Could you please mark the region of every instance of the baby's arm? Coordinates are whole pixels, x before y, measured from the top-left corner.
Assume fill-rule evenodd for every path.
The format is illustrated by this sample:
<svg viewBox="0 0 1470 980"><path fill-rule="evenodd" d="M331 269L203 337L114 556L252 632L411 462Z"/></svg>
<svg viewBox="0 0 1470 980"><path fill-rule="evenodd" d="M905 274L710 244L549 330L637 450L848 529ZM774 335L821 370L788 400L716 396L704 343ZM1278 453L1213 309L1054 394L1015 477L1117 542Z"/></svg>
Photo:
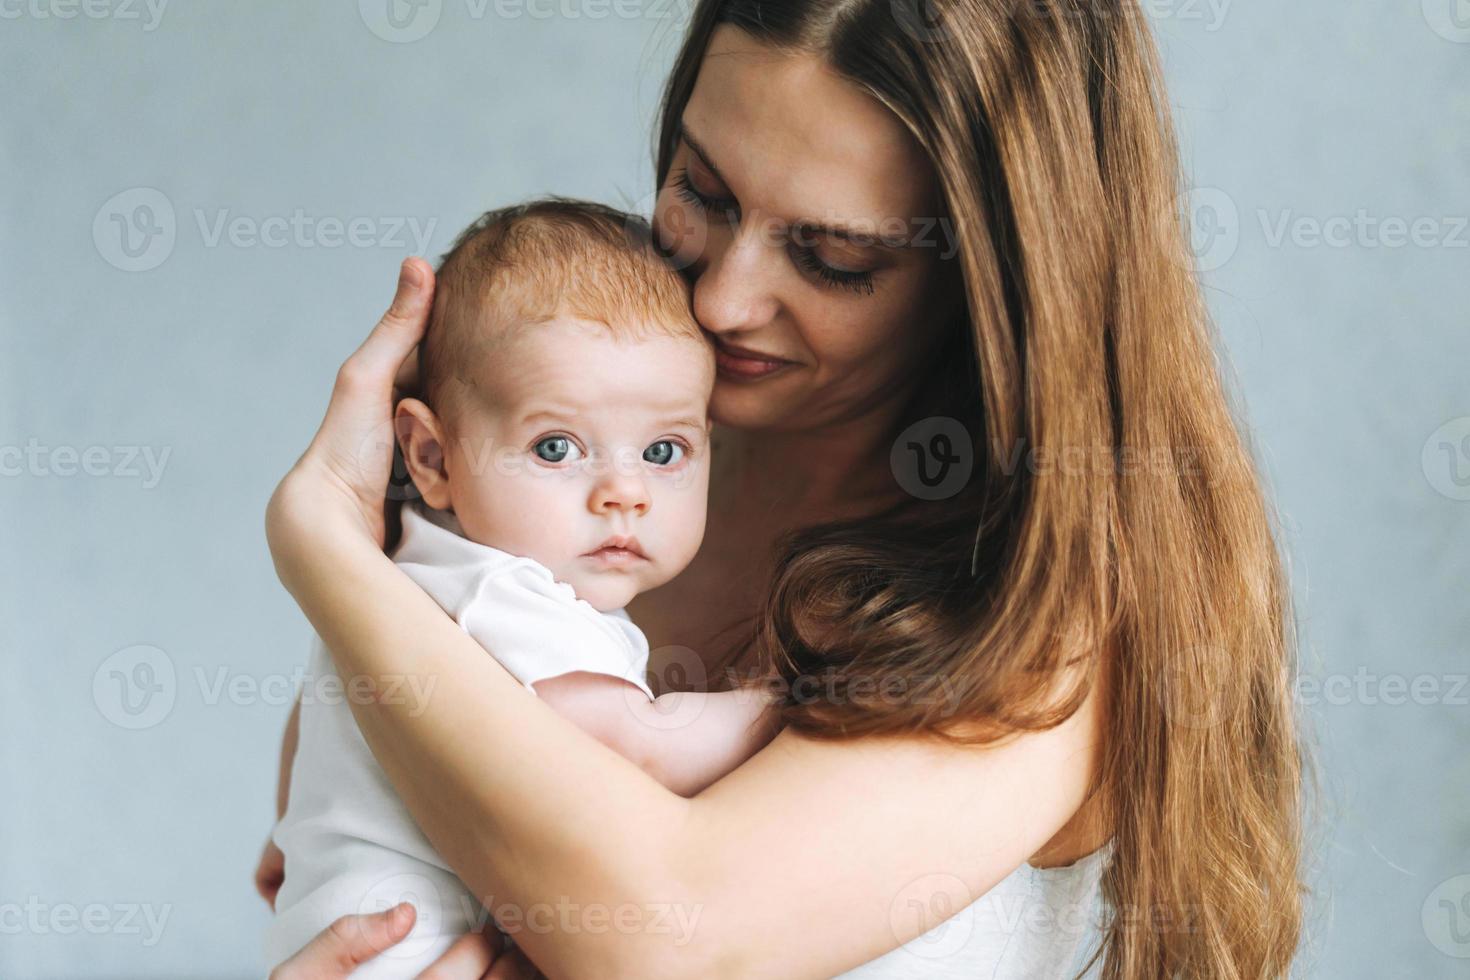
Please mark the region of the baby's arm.
<svg viewBox="0 0 1470 980"><path fill-rule="evenodd" d="M651 701L635 685L611 675L577 671L533 683L536 693L556 711L637 765L672 791L689 798L741 764L775 736L776 725L768 691L755 687L723 692L672 692Z"/></svg>

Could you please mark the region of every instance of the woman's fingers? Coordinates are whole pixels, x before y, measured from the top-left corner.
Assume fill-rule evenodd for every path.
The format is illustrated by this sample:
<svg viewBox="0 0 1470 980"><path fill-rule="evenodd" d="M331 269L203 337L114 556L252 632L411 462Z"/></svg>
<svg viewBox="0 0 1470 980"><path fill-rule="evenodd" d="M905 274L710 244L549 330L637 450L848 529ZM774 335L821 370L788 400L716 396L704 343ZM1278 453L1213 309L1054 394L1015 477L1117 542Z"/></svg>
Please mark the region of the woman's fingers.
<svg viewBox="0 0 1470 980"><path fill-rule="evenodd" d="M364 429L379 425L391 415L394 385L400 369L424 333L432 303L434 274L423 259L409 258L402 264L394 298L389 308L361 345L340 367L325 420L319 438L343 437L354 440L362 437Z"/></svg>
<svg viewBox="0 0 1470 980"><path fill-rule="evenodd" d="M292 957L272 971L269 980L338 980L346 977L357 967L405 938L414 925L416 914L412 906L405 902L379 913L344 916L335 921Z"/></svg>
<svg viewBox="0 0 1470 980"><path fill-rule="evenodd" d="M333 444L342 439L355 440L361 438L365 430L381 424L390 415L395 381L400 369L423 335L432 303L433 271L422 259L410 258L401 265L398 284L392 304L361 345L341 364L319 438Z"/></svg>
<svg viewBox="0 0 1470 980"><path fill-rule="evenodd" d="M419 394L420 382L418 368L418 346L416 343L400 366L394 380L394 385L396 392L404 396L411 396Z"/></svg>
<svg viewBox="0 0 1470 980"><path fill-rule="evenodd" d="M500 934L491 927L489 934L469 933L456 940L449 950L419 976L418 980L481 980L497 959L503 944Z"/></svg>
<svg viewBox="0 0 1470 980"><path fill-rule="evenodd" d="M432 303L434 275L432 268L422 258L410 257L402 263L395 296L389 308L363 343L344 365L344 369L376 379L385 379L391 383L404 361L422 337Z"/></svg>
<svg viewBox="0 0 1470 980"><path fill-rule="evenodd" d="M385 520L383 509L397 440L393 422L395 378L425 331L434 287L434 272L423 259L411 258L403 262L393 303L359 348L341 365L324 420L306 453L279 488L268 511L267 528L289 526L294 502L321 500L320 491L345 492L363 518L364 524L381 544L384 538Z"/></svg>

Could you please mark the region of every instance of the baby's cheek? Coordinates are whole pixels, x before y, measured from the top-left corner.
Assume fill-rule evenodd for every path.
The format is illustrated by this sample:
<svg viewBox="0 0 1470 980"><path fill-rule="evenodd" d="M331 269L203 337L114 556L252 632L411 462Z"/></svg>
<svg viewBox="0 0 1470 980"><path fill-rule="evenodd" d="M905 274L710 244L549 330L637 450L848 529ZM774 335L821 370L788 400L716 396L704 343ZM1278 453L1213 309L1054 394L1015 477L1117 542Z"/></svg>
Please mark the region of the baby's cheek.
<svg viewBox="0 0 1470 980"><path fill-rule="evenodd" d="M667 543L659 570L665 582L683 571L699 550L705 532L707 516L704 488L691 486L679 490L669 509L671 516L665 539Z"/></svg>
<svg viewBox="0 0 1470 980"><path fill-rule="evenodd" d="M581 554L574 541L575 511L580 498L567 485L567 481L557 476L541 477L528 472L492 475L478 482L468 503L473 512L474 529L461 517L471 536L485 544L516 554L534 558L551 567L561 565L570 554Z"/></svg>

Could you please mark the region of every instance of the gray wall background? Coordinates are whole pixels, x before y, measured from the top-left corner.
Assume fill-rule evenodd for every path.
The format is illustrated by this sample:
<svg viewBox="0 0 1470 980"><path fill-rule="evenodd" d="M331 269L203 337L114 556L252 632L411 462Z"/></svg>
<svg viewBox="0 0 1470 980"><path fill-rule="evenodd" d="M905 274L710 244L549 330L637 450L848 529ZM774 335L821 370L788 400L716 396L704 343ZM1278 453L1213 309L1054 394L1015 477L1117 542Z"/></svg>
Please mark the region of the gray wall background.
<svg viewBox="0 0 1470 980"><path fill-rule="evenodd" d="M441 252L457 229L483 208L549 190L647 208L652 111L688 7L682 0L561 0L534 5L434 0L404 30L391 26L380 3L258 4L11 0L0 4L0 78L4 79L0 245L0 493L5 503L0 708L0 974L6 977L241 976L259 973L258 938L267 916L249 878L269 823L278 734L309 631L274 577L260 528L265 499L318 423L336 366L381 312L402 255ZM1303 707L1320 743L1325 805L1303 977L1444 978L1470 976L1470 617L1465 600L1470 534L1470 4L1456 0L1370 4L1146 0L1159 31L1189 164L1202 272L1252 431L1284 523L1303 635Z"/></svg>

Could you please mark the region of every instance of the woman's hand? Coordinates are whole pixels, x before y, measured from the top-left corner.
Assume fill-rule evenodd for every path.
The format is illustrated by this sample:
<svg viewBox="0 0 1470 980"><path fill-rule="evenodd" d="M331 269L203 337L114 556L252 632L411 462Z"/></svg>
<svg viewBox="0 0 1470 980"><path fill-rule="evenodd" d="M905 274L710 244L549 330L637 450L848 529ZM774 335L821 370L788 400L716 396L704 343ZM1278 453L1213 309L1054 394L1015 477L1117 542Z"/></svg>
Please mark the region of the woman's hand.
<svg viewBox="0 0 1470 980"><path fill-rule="evenodd" d="M402 903L383 912L344 916L331 924L306 946L270 973L270 980L339 980L347 977L358 967L404 939L414 926L415 912L411 905ZM518 948L506 951L500 933L491 926L486 934L469 933L457 940L445 954L420 975L420 980L532 980L541 975Z"/></svg>
<svg viewBox="0 0 1470 980"><path fill-rule="evenodd" d="M323 423L308 448L278 486L267 509L267 537L279 566L300 532L335 514L345 515L382 547L386 537L385 501L395 446L393 415L396 380L412 373L411 357L427 325L434 287L434 272L425 260L414 257L403 261L394 301L365 341L341 366Z"/></svg>

